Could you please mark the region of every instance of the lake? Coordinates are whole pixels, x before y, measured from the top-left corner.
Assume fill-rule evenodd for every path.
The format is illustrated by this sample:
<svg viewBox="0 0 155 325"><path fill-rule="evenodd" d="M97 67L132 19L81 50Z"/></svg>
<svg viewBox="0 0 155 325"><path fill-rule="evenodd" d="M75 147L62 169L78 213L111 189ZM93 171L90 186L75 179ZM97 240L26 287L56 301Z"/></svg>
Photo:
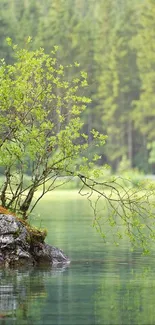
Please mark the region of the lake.
<svg viewBox="0 0 155 325"><path fill-rule="evenodd" d="M131 252L129 244L127 240L122 241L118 247L110 242L106 244L100 236L92 226L93 214L86 199L80 197L73 191L58 191L47 195L37 206L30 222L36 225L47 228L48 231L47 242L64 250L71 260L71 264L65 268L31 268L16 270L0 270L0 324L5 325L48 325L128 325L155 324L155 275L154 256L148 257L141 256L140 251Z"/></svg>

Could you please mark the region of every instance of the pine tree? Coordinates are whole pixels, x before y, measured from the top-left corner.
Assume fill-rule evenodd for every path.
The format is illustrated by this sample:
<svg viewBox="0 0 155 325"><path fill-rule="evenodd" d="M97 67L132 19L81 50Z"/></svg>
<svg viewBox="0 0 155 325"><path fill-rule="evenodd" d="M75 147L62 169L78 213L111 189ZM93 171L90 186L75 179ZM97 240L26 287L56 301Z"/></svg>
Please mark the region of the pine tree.
<svg viewBox="0 0 155 325"><path fill-rule="evenodd" d="M101 33L99 41L100 43L100 50L98 56L98 60L100 64L101 73L99 77L99 87L98 92L100 100L99 106L102 113L103 129L108 135L107 152L108 161L113 163L115 169L123 156L123 155L127 155L131 168L134 164L133 156L134 150L133 138L134 134L132 118L132 101L138 98L139 92L139 85L136 61L136 54L130 44L132 38L136 31L136 27L134 23L135 11L126 2L126 6L118 16L116 14L113 7L113 3L111 0L107 0L102 4L103 8L100 11L101 15L100 19Z"/></svg>

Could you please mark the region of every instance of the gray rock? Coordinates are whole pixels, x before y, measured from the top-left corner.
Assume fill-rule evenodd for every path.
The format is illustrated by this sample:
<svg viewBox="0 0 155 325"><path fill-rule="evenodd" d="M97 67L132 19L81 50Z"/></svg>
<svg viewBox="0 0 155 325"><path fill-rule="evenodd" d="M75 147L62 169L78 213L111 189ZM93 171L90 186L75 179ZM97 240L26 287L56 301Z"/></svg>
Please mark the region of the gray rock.
<svg viewBox="0 0 155 325"><path fill-rule="evenodd" d="M0 235L5 235L5 234L7 235L8 233L15 234L19 231L20 226L19 221L16 220L13 216L9 215L0 214Z"/></svg>
<svg viewBox="0 0 155 325"><path fill-rule="evenodd" d="M57 248L53 246L51 246L45 243L41 244L41 242L39 245L37 244L34 245L34 249L35 257L39 263L43 263L44 261L51 262L52 260L52 264L57 265L55 264L60 264L69 263L69 261L68 257L64 254L62 250Z"/></svg>
<svg viewBox="0 0 155 325"><path fill-rule="evenodd" d="M31 234L24 224L11 215L0 214L0 265L10 266L31 265L42 264L55 265L59 264L60 265L68 264L70 262L67 256L63 252L63 251L53 246L48 245L42 240L32 238Z"/></svg>

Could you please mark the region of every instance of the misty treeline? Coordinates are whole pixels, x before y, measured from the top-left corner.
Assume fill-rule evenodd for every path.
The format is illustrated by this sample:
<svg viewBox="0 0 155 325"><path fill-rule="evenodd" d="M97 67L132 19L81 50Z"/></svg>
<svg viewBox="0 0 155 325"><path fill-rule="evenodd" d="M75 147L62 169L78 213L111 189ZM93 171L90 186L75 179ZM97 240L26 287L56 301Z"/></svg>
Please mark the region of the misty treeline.
<svg viewBox="0 0 155 325"><path fill-rule="evenodd" d="M93 127L103 134L108 134L107 144L97 150L101 157L99 164L109 163L114 171L118 171L123 159L128 168L137 168L146 173L155 173L155 167L155 41L155 4L154 0L81 0L0 0L0 56L10 63L14 60L12 55L11 48L7 46L6 37L12 38L13 42L22 46L26 46L27 36L33 37L32 50L43 47L48 54L56 44L59 48L57 54L59 60L65 66L75 62L80 63L80 69L87 72L89 86L84 94L93 100L83 114L84 130L88 135L90 144L92 140L91 131ZM76 79L76 66L68 76L69 81L74 75Z"/></svg>

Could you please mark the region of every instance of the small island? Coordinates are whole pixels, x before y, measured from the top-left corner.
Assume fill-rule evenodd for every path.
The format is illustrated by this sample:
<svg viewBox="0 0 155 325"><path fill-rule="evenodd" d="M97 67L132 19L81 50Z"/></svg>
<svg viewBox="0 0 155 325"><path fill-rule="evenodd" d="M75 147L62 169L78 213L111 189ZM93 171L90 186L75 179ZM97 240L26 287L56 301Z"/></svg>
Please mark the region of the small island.
<svg viewBox="0 0 155 325"><path fill-rule="evenodd" d="M35 227L31 227L28 223L17 217L11 214L8 210L1 207L0 210L0 266L8 267L31 266L41 265L54 266L62 266L65 264L69 264L70 262L69 258L63 253L63 251L53 246L49 245L45 243L46 231L44 230L39 230Z"/></svg>

